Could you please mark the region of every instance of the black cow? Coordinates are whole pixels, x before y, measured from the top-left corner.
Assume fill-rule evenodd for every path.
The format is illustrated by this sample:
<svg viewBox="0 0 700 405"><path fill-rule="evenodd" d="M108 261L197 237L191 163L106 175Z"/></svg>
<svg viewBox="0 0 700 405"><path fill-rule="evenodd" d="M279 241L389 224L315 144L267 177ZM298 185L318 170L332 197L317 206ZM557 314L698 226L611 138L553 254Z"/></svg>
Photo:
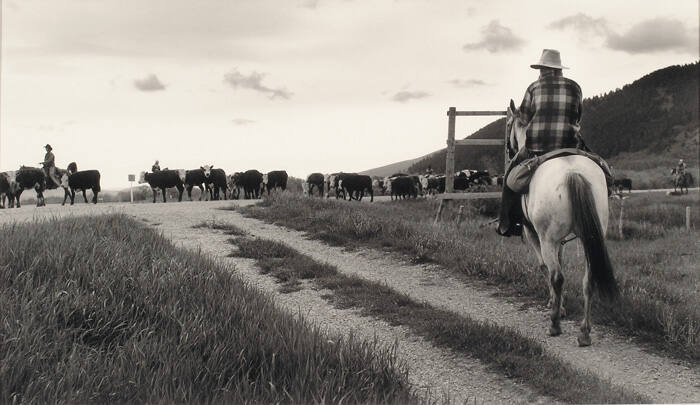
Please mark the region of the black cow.
<svg viewBox="0 0 700 405"><path fill-rule="evenodd" d="M66 199L70 196L71 204L72 206L74 204L75 190L81 190L86 204L87 203L86 190L91 189L93 193L92 203L97 204L98 194L101 190L100 183L101 176L99 170L72 171L77 170L77 166L73 166L73 170L69 170L61 175L61 185L65 191L62 205L65 205Z"/></svg>
<svg viewBox="0 0 700 405"><path fill-rule="evenodd" d="M453 190L458 191L456 190L463 191L468 189L470 185L469 178L465 176L455 176L453 182ZM439 193L445 193L446 177L443 175L437 177L438 185L437 189Z"/></svg>
<svg viewBox="0 0 700 405"><path fill-rule="evenodd" d="M473 171L469 177L469 181L471 185L489 185L491 182L491 178L489 172L486 170L477 170Z"/></svg>
<svg viewBox="0 0 700 405"><path fill-rule="evenodd" d="M140 173L139 184L148 183L153 191L153 203L156 202L157 189L161 190L163 197L163 202L166 203L166 188L176 187L179 193L178 201L181 201L184 190L184 184L183 180L185 176L185 170L167 170L167 169L151 173L143 172Z"/></svg>
<svg viewBox="0 0 700 405"><path fill-rule="evenodd" d="M418 194L418 189L417 185L415 181L412 177L408 176L390 177L390 191L391 199L393 200L395 195L397 199L401 198L405 199L411 197L416 198Z"/></svg>
<svg viewBox="0 0 700 405"><path fill-rule="evenodd" d="M283 170L279 170L277 171L272 171L268 173L263 176L263 185L267 190L269 196L271 189L281 188L282 191L286 190L288 178L287 172Z"/></svg>
<svg viewBox="0 0 700 405"><path fill-rule="evenodd" d="M243 173L241 177L241 183L243 186L245 197L246 199L250 199L254 198L256 199L260 198L263 182L263 174L257 170L249 170Z"/></svg>
<svg viewBox="0 0 700 405"><path fill-rule="evenodd" d="M324 190L325 178L322 173L312 173L307 177L308 191L310 197L313 193L314 186L318 188L319 192L319 196L323 196Z"/></svg>
<svg viewBox="0 0 700 405"><path fill-rule="evenodd" d="M192 202L192 198L191 194L192 190L196 185L200 190L200 196L199 198L200 202L205 195L204 190L204 185L207 180L207 176L210 173L211 167L207 169L203 166L198 169L187 170L185 174L184 187L187 189L188 197Z"/></svg>
<svg viewBox="0 0 700 405"><path fill-rule="evenodd" d="M17 191L15 195L17 209L20 208L20 198L23 191L27 189L34 189L37 194L37 206L44 206L45 204L43 193L46 189L46 176L43 170L38 168L23 166L16 172Z"/></svg>
<svg viewBox="0 0 700 405"><path fill-rule="evenodd" d="M359 201L364 197L365 191L368 191L371 197L371 201L373 201L373 194L372 181L371 176L355 174L349 174L339 181L339 186L349 198L351 200L355 199Z"/></svg>
<svg viewBox="0 0 700 405"><path fill-rule="evenodd" d="M349 176L358 175L355 173L348 173L340 172L329 175L329 180L328 191L330 194L331 188L335 190L336 199L339 199L342 192L342 197L345 201L346 195L343 189L339 186L340 182Z"/></svg>
<svg viewBox="0 0 700 405"><path fill-rule="evenodd" d="M621 192L625 190L623 189L627 189L629 193L631 193L632 183L631 179L627 178L623 178L619 179L615 179L613 182L614 189L618 192Z"/></svg>
<svg viewBox="0 0 700 405"><path fill-rule="evenodd" d="M227 199L227 179L225 171L222 169L210 169L210 175L206 181L206 186L209 191L211 200L220 200L220 190L224 190L223 191L224 200Z"/></svg>
<svg viewBox="0 0 700 405"><path fill-rule="evenodd" d="M228 187L231 191L230 190L230 195L231 199L239 199L241 191L243 188L242 178L243 180L244 173L240 172L236 172L233 174L228 176L227 183Z"/></svg>

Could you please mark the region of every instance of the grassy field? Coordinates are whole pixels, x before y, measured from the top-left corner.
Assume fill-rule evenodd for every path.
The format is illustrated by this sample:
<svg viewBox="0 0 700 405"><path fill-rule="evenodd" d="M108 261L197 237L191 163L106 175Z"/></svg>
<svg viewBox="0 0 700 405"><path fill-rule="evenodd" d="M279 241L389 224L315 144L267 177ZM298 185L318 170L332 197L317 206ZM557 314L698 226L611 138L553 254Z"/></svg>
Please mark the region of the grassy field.
<svg viewBox="0 0 700 405"><path fill-rule="evenodd" d="M311 280L317 288L333 291L324 297L340 308L354 307L360 309L363 314L379 318L395 325L403 325L440 347L444 347L479 359L510 378L514 378L532 387L535 391L568 403L633 403L648 402L645 398L617 387L588 373L575 370L555 356L545 353L540 344L533 339L524 337L503 327L462 317L455 313L435 308L425 303L420 303L381 284L342 274L333 266L319 262L281 243L264 239L248 237L237 227L212 224L215 229L225 229L228 234L237 236L229 240L235 247L231 256L255 259L261 272L276 277L282 284L282 291L296 291L302 288L301 280Z"/></svg>
<svg viewBox="0 0 700 405"><path fill-rule="evenodd" d="M123 215L105 215L0 227L0 341L0 402L55 403L114 403L181 403L185 402L256 403L419 402L408 389L406 366L397 362L391 348L381 348L374 342L328 336L299 319L279 311L268 296L261 294L232 274L231 270L200 255L176 249L164 237Z"/></svg>
<svg viewBox="0 0 700 405"><path fill-rule="evenodd" d="M497 215L498 201L490 200L465 202L466 221L460 228L455 225L455 210L448 210L440 227L431 225L438 203L433 200L418 200L371 204L361 204L332 200L312 199L285 194L267 199L258 206L242 209L246 215L308 232L311 236L335 245L350 247L365 247L395 251L416 262L436 262L467 281L474 277L496 285L503 295L522 297L525 302L546 303L548 296L546 275L537 270L535 258L529 247L517 238L504 239L498 236L486 222ZM609 248L622 293L620 300L611 304L595 300L593 309L594 321L616 327L621 333L679 358L697 362L700 358L700 275L697 270L700 211L698 195L675 197L655 194L644 196L635 195L624 202L623 238L618 235L619 201L611 201L611 215ZM584 254L571 243L565 248L564 265L566 308L569 315L577 319L581 317L583 300L580 287L585 261ZM683 230L685 206L692 206L693 228L689 231Z"/></svg>

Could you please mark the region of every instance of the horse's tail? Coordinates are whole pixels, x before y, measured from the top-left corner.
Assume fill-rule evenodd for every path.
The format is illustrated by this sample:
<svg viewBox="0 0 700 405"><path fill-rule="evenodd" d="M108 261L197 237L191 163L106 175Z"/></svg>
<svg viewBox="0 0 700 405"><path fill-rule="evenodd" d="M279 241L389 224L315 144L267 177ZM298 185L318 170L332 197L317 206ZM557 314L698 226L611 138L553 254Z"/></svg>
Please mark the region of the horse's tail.
<svg viewBox="0 0 700 405"><path fill-rule="evenodd" d="M570 173L567 177L566 181L569 192L569 198L572 204L572 213L575 233L582 241L586 257L591 273L591 282L593 287L597 288L602 297L606 299L615 299L619 293L612 266L605 243L604 233L597 212L590 183L581 175L577 173Z"/></svg>

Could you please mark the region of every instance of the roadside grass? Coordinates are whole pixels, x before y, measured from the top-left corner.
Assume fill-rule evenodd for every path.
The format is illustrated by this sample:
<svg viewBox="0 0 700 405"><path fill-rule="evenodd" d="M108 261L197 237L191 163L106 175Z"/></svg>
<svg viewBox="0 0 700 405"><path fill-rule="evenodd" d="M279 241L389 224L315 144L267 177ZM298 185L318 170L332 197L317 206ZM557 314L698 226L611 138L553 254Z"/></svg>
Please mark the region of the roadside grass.
<svg viewBox="0 0 700 405"><path fill-rule="evenodd" d="M277 310L270 295L262 294L233 274L232 270L200 254L177 249L158 233L122 214L0 226L0 340L0 402L37 403L358 403L419 403L409 390L406 364L398 363L393 348L353 338L332 338L300 318Z"/></svg>
<svg viewBox="0 0 700 405"><path fill-rule="evenodd" d="M323 296L338 308L359 308L363 315L379 318L393 325L403 325L440 347L478 358L509 378L515 378L533 388L538 392L568 403L632 403L649 402L645 397L624 390L598 378L592 374L576 370L553 355L545 353L541 345L531 338L524 337L506 328L489 323L477 321L412 300L409 296L398 293L384 285L341 273L333 266L319 262L281 243L260 238L239 238L229 241L239 248L231 255L255 259L262 272L276 277L283 285L283 292L288 284L300 285L302 280L310 280L317 288L329 290L333 293Z"/></svg>
<svg viewBox="0 0 700 405"><path fill-rule="evenodd" d="M222 230L225 234L229 235L238 236L244 236L248 234L246 231L237 226L216 221L215 219L211 221L204 221L200 223L193 226L193 228L198 229L205 228L209 229Z"/></svg>
<svg viewBox="0 0 700 405"><path fill-rule="evenodd" d="M549 298L547 275L538 270L535 257L530 247L518 238L503 238L495 234L488 220L496 215L499 201L464 201L466 222L460 227L455 226L456 209L445 210L440 226L432 225L438 201L424 199L386 203L364 204L287 195L265 199L259 205L239 209L246 215L306 232L311 236L336 246L382 249L400 253L415 262L435 262L468 282L475 278L496 286L501 295L518 297L527 304L545 304ZM617 237L617 203L612 199L608 246L621 290L621 298L613 304L595 299L592 312L595 323L613 326L621 333L680 359L696 363L700 358L700 277L697 270L700 254L698 249L700 214L698 195L677 198L655 195L625 200L624 239ZM580 320L583 301L580 285L585 267L585 256L575 240L564 249L565 305L569 316ZM689 231L680 228L686 204L693 207L693 228Z"/></svg>

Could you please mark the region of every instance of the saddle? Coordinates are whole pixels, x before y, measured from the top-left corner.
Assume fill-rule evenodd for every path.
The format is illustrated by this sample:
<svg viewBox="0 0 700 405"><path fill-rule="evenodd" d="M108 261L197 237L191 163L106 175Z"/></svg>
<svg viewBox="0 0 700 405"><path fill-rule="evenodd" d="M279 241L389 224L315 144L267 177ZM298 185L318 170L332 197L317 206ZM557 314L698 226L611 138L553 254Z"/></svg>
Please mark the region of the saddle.
<svg viewBox="0 0 700 405"><path fill-rule="evenodd" d="M587 157L599 165L605 174L608 190L611 190L614 177L608 164L599 155L576 148L563 148L524 160L513 168L511 170L506 181L507 186L516 193L522 194L527 193L531 179L538 167L543 163L551 159L567 156L575 155L579 155Z"/></svg>

